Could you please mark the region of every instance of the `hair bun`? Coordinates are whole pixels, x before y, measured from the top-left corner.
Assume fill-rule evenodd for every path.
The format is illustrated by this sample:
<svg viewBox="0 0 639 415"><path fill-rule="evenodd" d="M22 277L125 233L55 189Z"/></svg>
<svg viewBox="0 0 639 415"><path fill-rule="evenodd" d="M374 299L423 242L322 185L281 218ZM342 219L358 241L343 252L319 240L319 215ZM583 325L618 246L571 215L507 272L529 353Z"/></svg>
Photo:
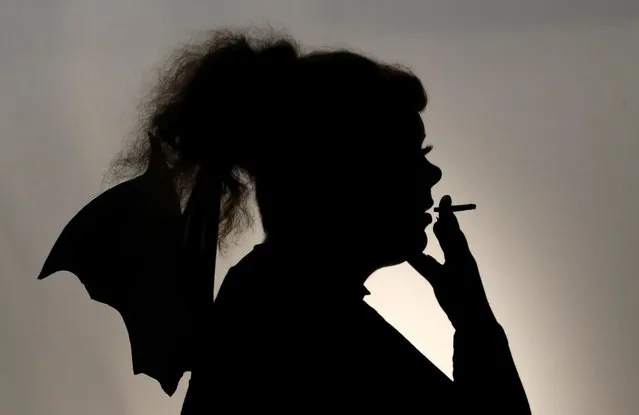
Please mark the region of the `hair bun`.
<svg viewBox="0 0 639 415"><path fill-rule="evenodd" d="M165 73L152 105L152 117L149 121L149 130L158 136L170 149L171 155L179 165L190 166L224 161L251 158L253 153L260 152L253 145L267 145L266 138L274 136L273 131L281 122L281 115L287 113L293 100L293 80L298 78L294 73L300 52L298 45L293 39L279 35L275 38L253 38L244 33L220 31L203 43L190 46L180 51Z"/></svg>
<svg viewBox="0 0 639 415"><path fill-rule="evenodd" d="M289 64L295 61L298 57L298 51L294 45L289 42L285 41L280 41L262 50L260 54L262 59L263 59L267 62L275 64L276 66L279 64Z"/></svg>
<svg viewBox="0 0 639 415"><path fill-rule="evenodd" d="M252 87L253 96L251 98L259 102L265 99L271 101L275 98L282 96L287 86L286 82L290 79L294 64L298 57L298 52L295 46L288 42L281 41L256 52L254 64L250 72Z"/></svg>

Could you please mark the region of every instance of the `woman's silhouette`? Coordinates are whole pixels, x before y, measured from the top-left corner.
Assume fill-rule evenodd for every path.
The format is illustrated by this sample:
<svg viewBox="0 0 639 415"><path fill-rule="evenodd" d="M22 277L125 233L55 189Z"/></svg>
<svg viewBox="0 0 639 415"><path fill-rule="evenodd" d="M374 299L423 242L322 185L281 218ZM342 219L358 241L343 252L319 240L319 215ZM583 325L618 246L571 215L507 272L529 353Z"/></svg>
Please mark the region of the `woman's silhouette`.
<svg viewBox="0 0 639 415"><path fill-rule="evenodd" d="M220 214L220 242L252 221L246 207L247 193L254 187L266 239L229 271L216 299L211 334L215 339L214 358L193 370L183 413L311 413L317 410L400 413L492 413L525 414L531 412L503 331L490 310L475 263L450 206L450 197L443 197L435 232L447 259L443 266L422 253L427 245L425 227L432 221L426 211L434 205L431 190L443 173L426 158L425 131L420 115L428 101L420 80L408 70L397 65L388 65L346 50L319 50L305 53L291 37L276 32L265 36L239 30L218 30L202 44L187 46L174 60L154 93L144 127L161 141L176 177L186 190L193 185L194 172L206 165L223 175L223 202ZM455 329L453 382L363 301L365 280L377 269L407 261L431 282L441 305ZM147 166L148 152L132 152L123 159L127 165Z"/></svg>

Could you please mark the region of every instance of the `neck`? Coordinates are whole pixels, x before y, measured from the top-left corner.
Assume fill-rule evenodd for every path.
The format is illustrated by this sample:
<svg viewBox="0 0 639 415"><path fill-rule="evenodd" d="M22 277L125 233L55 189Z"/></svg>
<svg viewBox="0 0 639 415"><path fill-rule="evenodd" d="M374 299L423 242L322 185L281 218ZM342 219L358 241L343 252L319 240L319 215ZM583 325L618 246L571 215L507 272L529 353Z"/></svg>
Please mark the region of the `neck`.
<svg viewBox="0 0 639 415"><path fill-rule="evenodd" d="M301 268L307 273L320 276L336 275L347 280L339 283L363 285L370 275L379 268L370 262L371 258L367 258L353 255L354 250L345 249L330 243L305 242L286 240L276 240L268 239L262 244L269 249L275 258L280 258L288 263Z"/></svg>

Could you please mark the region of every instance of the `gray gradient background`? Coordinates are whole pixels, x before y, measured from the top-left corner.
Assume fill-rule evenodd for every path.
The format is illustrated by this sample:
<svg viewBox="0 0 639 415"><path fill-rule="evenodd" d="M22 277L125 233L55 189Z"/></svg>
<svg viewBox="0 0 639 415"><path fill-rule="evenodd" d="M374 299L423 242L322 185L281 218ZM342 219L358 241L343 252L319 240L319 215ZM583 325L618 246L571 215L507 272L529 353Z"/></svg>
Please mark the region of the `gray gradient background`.
<svg viewBox="0 0 639 415"><path fill-rule="evenodd" d="M639 334L635 317L639 313L637 267L639 193L636 157L639 153L639 1L542 0L308 1L149 1L7 0L0 14L0 195L0 413L8 415L57 414L177 414L186 390L187 375L173 399L166 397L152 379L132 375L126 330L115 310L89 300L81 284L66 272L39 283L35 278L55 238L76 211L104 188L103 173L134 124L135 108L162 58L194 32L224 24L266 23L287 28L308 45L349 45L385 60L397 61L412 67L427 87L432 101L425 118L430 142L436 146L431 159L442 167L445 176L435 189L436 198L448 191L459 202L477 202L479 210L459 216L480 265L490 301L506 332L535 414L634 414L638 412ZM450 376L453 332L427 284L407 264L379 271L368 282L368 301ZM228 257L219 259L218 271L221 275L260 239L259 224ZM442 255L434 242L428 250L439 259Z"/></svg>

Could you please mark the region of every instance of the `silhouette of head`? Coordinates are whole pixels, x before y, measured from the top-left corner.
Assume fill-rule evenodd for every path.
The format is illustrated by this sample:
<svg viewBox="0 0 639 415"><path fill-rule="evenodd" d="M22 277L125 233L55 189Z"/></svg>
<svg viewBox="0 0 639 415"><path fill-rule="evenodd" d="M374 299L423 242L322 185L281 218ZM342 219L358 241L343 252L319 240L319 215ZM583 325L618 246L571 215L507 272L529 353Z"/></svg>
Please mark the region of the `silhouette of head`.
<svg viewBox="0 0 639 415"><path fill-rule="evenodd" d="M152 132L165 144L166 154L182 190L189 188L198 168L211 168L222 173L224 190L221 212L220 243L231 233L252 222L246 203L249 191L253 186L267 242L297 249L323 249L371 262L373 268L397 264L426 248L426 210L432 206L431 188L441 179L441 170L426 160L424 145L425 130L419 113L426 108L427 96L419 79L402 66L385 64L347 50L317 50L304 53L299 45L287 35L271 32L266 35L252 34L247 30L217 30L202 43L189 45L179 51L158 83L144 115L142 130ZM149 152L136 145L119 164L146 166Z"/></svg>

